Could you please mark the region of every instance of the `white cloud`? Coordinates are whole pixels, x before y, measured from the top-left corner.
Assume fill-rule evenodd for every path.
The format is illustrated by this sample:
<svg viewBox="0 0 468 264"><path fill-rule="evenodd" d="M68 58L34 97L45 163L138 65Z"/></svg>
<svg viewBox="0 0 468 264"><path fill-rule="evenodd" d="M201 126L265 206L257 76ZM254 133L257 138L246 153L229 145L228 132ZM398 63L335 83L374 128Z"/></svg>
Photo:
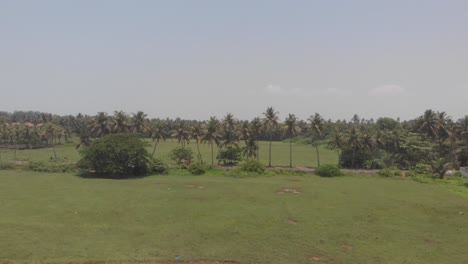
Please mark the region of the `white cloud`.
<svg viewBox="0 0 468 264"><path fill-rule="evenodd" d="M303 90L299 88L287 89L277 85L269 84L271 85L269 85L265 87L265 91L270 94L277 95L298 95L303 94L304 91Z"/></svg>
<svg viewBox="0 0 468 264"><path fill-rule="evenodd" d="M351 92L348 90L339 89L335 88L328 88L322 92L326 95L335 96L347 96L351 95Z"/></svg>
<svg viewBox="0 0 468 264"><path fill-rule="evenodd" d="M368 95L375 97L379 97L398 96L403 94L407 91L402 87L398 85L383 85L376 87L368 91Z"/></svg>

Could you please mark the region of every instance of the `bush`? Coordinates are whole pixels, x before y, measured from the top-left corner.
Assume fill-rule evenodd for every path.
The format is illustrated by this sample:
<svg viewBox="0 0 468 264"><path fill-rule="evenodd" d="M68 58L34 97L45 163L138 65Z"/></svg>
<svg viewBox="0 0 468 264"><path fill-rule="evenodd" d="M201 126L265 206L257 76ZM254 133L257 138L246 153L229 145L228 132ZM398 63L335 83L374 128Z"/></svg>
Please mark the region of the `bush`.
<svg viewBox="0 0 468 264"><path fill-rule="evenodd" d="M167 174L168 172L168 167L161 159L155 158L149 163L149 170L151 173L158 174Z"/></svg>
<svg viewBox="0 0 468 264"><path fill-rule="evenodd" d="M82 158L79 162L79 167L83 169L95 171L96 175L112 178L124 178L145 175L149 170L148 164L149 162L149 155L145 148L145 144L136 135L130 134L111 134L100 138L92 142L90 146L85 148L80 151Z"/></svg>
<svg viewBox="0 0 468 264"><path fill-rule="evenodd" d="M75 164L69 163L59 163L53 162L49 163L42 161L31 161L28 166L30 170L39 172L54 173L73 172L77 169Z"/></svg>
<svg viewBox="0 0 468 264"><path fill-rule="evenodd" d="M432 167L430 165L422 163L418 163L413 169L417 174L427 174L432 173Z"/></svg>
<svg viewBox="0 0 468 264"><path fill-rule="evenodd" d="M15 164L11 162L0 161L0 170L4 170L13 169L15 168Z"/></svg>
<svg viewBox="0 0 468 264"><path fill-rule="evenodd" d="M327 164L323 165L322 165L315 170L315 174L316 174L322 177L327 177L342 176L343 174L341 170L339 169L337 165Z"/></svg>
<svg viewBox="0 0 468 264"><path fill-rule="evenodd" d="M188 166L188 171L193 175L201 175L205 173L206 171L206 169L202 164L198 163L193 163Z"/></svg>
<svg viewBox="0 0 468 264"><path fill-rule="evenodd" d="M384 177L392 177L397 176L401 177L402 175L402 173L400 169L390 167L391 168L386 168L379 171L377 174Z"/></svg>
<svg viewBox="0 0 468 264"><path fill-rule="evenodd" d="M179 148L174 148L169 154L169 158L173 160L179 165L184 164L184 160L185 161L190 164L193 158L193 152L190 148L186 148L178 147Z"/></svg>
<svg viewBox="0 0 468 264"><path fill-rule="evenodd" d="M263 164L257 160L253 159L251 159L241 164L241 165L239 169L242 171L249 172L254 172L259 174L263 174L265 172L265 168Z"/></svg>
<svg viewBox="0 0 468 264"><path fill-rule="evenodd" d="M241 149L238 147L230 147L230 146L220 150L216 158L217 158L218 162L222 162L224 166L225 165L230 166L236 165L242 160L241 153Z"/></svg>

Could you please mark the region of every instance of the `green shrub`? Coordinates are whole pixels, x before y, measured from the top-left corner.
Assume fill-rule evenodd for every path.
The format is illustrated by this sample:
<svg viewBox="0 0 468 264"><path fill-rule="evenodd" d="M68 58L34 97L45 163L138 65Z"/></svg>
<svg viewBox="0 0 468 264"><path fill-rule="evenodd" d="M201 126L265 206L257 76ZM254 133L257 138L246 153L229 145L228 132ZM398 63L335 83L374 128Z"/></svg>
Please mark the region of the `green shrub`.
<svg viewBox="0 0 468 264"><path fill-rule="evenodd" d="M241 154L242 150L238 147L233 147L229 146L229 147L224 148L219 151L217 157L218 162L222 162L224 166L225 165L230 166L237 165L242 159Z"/></svg>
<svg viewBox="0 0 468 264"><path fill-rule="evenodd" d="M324 164L317 168L316 167L315 174L316 174L322 177L327 177L342 176L343 174L341 170L339 169L337 165L329 164Z"/></svg>
<svg viewBox="0 0 468 264"><path fill-rule="evenodd" d="M246 172L254 172L259 174L263 174L265 171L265 167L262 163L257 160L253 159L251 159L241 164L239 169Z"/></svg>
<svg viewBox="0 0 468 264"><path fill-rule="evenodd" d="M0 170L4 170L13 169L15 168L15 164L11 162L1 161L0 162Z"/></svg>
<svg viewBox="0 0 468 264"><path fill-rule="evenodd" d="M149 164L149 170L151 173L158 174L167 174L168 172L168 166L162 160L158 158L154 158Z"/></svg>
<svg viewBox="0 0 468 264"><path fill-rule="evenodd" d="M188 171L193 175L201 175L205 173L206 171L206 169L202 164L198 163L193 163L188 166Z"/></svg>
<svg viewBox="0 0 468 264"><path fill-rule="evenodd" d="M149 154L145 148L145 143L139 139L136 135L130 134L111 134L100 138L92 142L90 146L82 149L80 153L82 157L79 163L79 167L88 171L90 170L95 172L95 175L111 178L124 178L144 175L148 173Z"/></svg>
<svg viewBox="0 0 468 264"><path fill-rule="evenodd" d="M70 163L45 162L43 161L31 161L28 166L30 170L40 172L53 173L57 173L72 172L76 171L76 164Z"/></svg>
<svg viewBox="0 0 468 264"><path fill-rule="evenodd" d="M432 169L431 165L426 164L422 163L418 163L413 169L417 174L427 174L432 173Z"/></svg>
<svg viewBox="0 0 468 264"><path fill-rule="evenodd" d="M179 148L174 148L169 154L169 158L173 160L179 165L184 164L184 161L190 164L193 158L193 152L190 148L186 148L178 147Z"/></svg>
<svg viewBox="0 0 468 264"><path fill-rule="evenodd" d="M390 168L385 168L379 171L377 174L384 177L392 177L396 176L400 177L402 176L402 172L398 168L388 167Z"/></svg>

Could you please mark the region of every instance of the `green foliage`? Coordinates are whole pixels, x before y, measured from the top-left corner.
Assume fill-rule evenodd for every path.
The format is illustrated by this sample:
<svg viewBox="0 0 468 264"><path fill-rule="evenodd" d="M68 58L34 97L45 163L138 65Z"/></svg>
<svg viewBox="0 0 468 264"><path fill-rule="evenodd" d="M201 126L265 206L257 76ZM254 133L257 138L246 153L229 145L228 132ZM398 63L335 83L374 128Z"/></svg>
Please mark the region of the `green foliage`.
<svg viewBox="0 0 468 264"><path fill-rule="evenodd" d="M42 161L31 161L28 166L30 170L40 172L55 173L72 172L76 171L77 168L75 164L71 163L46 162Z"/></svg>
<svg viewBox="0 0 468 264"><path fill-rule="evenodd" d="M430 165L423 163L417 163L413 169L416 174L427 174L432 173L432 169Z"/></svg>
<svg viewBox="0 0 468 264"><path fill-rule="evenodd" d="M205 174L206 170L205 166L199 163L193 163L188 166L188 171L193 175L200 175Z"/></svg>
<svg viewBox="0 0 468 264"><path fill-rule="evenodd" d="M398 168L392 167L388 167L390 168L385 168L379 171L377 174L384 177L396 177L394 176L400 177L402 176L402 172Z"/></svg>
<svg viewBox="0 0 468 264"><path fill-rule="evenodd" d="M83 148L80 152L82 158L79 162L79 167L85 170L94 170L96 175L114 178L124 178L145 175L149 170L148 166L149 160L149 154L145 148L145 144L137 136L130 134L110 134L102 137L94 141L89 147Z"/></svg>
<svg viewBox="0 0 468 264"><path fill-rule="evenodd" d="M168 172L168 165L164 163L161 159L157 158L153 158L149 164L149 170L151 173L158 174L167 174Z"/></svg>
<svg viewBox="0 0 468 264"><path fill-rule="evenodd" d="M192 150L189 148L182 147L178 147L173 149L172 149L169 154L169 158L173 160L179 165L184 163L184 161L185 161L190 164L193 159L194 155Z"/></svg>
<svg viewBox="0 0 468 264"><path fill-rule="evenodd" d="M265 167L262 163L255 159L249 159L240 165L239 169L242 171L249 172L254 172L259 174L263 174L265 171Z"/></svg>
<svg viewBox="0 0 468 264"><path fill-rule="evenodd" d="M15 168L15 164L11 162L0 161L0 170L14 169Z"/></svg>
<svg viewBox="0 0 468 264"><path fill-rule="evenodd" d="M242 150L239 147L235 146L229 146L220 150L216 158L217 158L218 162L222 162L224 166L225 165L230 166L237 165L242 159L241 154Z"/></svg>
<svg viewBox="0 0 468 264"><path fill-rule="evenodd" d="M316 174L322 177L327 177L342 176L343 174L343 172L339 169L337 165L329 164L324 164L317 168L316 167L315 174Z"/></svg>

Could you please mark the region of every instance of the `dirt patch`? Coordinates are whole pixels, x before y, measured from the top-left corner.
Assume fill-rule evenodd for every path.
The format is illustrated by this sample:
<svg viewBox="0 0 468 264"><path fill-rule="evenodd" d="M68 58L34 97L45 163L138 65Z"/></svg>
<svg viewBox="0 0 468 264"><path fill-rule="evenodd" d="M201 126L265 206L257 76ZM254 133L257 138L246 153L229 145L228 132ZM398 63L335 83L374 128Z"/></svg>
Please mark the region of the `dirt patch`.
<svg viewBox="0 0 468 264"><path fill-rule="evenodd" d="M312 256L308 258L310 260L308 261L317 262L325 262L329 259L327 257L321 256Z"/></svg>
<svg viewBox="0 0 468 264"><path fill-rule="evenodd" d="M424 242L427 244L435 244L436 242L436 241L429 239L424 239Z"/></svg>
<svg viewBox="0 0 468 264"><path fill-rule="evenodd" d="M290 188L286 188L276 191L276 194L299 194L302 192L298 189Z"/></svg>
<svg viewBox="0 0 468 264"><path fill-rule="evenodd" d="M343 245L342 243L342 248L343 248L347 251L352 251L353 248L354 247L348 244L344 243Z"/></svg>
<svg viewBox="0 0 468 264"><path fill-rule="evenodd" d="M299 224L298 223L298 221L293 219L294 218L289 217L288 220L288 224L295 225Z"/></svg>
<svg viewBox="0 0 468 264"><path fill-rule="evenodd" d="M204 189L205 187L201 185L191 184L185 184L187 185L183 185L188 188L199 189Z"/></svg>

